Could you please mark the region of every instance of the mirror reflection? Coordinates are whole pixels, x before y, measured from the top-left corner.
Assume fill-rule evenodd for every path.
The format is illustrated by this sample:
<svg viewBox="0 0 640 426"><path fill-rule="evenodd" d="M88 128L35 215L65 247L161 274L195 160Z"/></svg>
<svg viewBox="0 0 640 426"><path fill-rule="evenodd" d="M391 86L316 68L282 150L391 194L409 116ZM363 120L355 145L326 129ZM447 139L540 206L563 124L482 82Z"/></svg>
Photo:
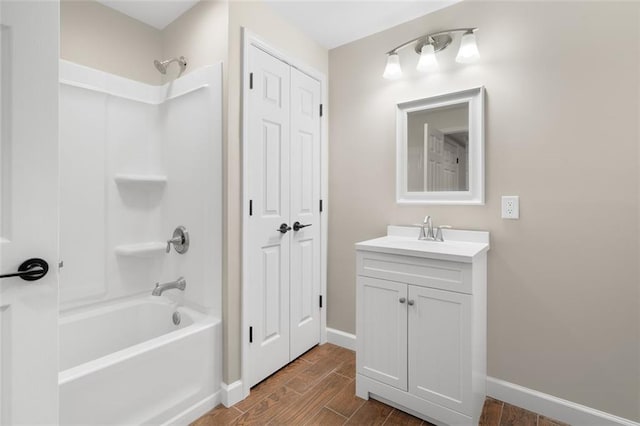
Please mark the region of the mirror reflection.
<svg viewBox="0 0 640 426"><path fill-rule="evenodd" d="M469 103L464 103L410 112L407 115L407 192L442 191L468 191L469 187Z"/></svg>

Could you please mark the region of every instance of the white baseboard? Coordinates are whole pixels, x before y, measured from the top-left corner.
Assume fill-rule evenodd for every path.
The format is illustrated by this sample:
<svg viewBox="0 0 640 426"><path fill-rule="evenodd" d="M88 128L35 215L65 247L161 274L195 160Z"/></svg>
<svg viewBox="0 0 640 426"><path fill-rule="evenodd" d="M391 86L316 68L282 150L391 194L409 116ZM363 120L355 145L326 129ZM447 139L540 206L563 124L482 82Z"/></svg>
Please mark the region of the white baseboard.
<svg viewBox="0 0 640 426"><path fill-rule="evenodd" d="M348 333L335 329L327 327L326 329L327 337L327 342L335 345L339 346L355 351L356 349L356 335Z"/></svg>
<svg viewBox="0 0 640 426"><path fill-rule="evenodd" d="M210 396L205 398L174 417L163 424L163 426L184 425L190 424L220 404L221 400L221 391L218 391Z"/></svg>
<svg viewBox="0 0 640 426"><path fill-rule="evenodd" d="M244 399L242 382L239 380L227 385L226 383L222 382L221 400L222 404L226 407L230 407L243 400Z"/></svg>
<svg viewBox="0 0 640 426"><path fill-rule="evenodd" d="M494 398L526 409L551 418L574 425L587 426L640 426L639 423L569 401L492 377L487 377L487 394Z"/></svg>

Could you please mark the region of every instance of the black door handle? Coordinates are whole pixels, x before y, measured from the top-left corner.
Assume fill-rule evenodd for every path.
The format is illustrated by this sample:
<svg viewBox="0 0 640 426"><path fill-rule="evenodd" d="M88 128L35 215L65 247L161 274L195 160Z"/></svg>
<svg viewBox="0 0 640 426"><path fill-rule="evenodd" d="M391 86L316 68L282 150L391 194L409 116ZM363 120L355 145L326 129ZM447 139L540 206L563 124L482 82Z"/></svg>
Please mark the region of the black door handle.
<svg viewBox="0 0 640 426"><path fill-rule="evenodd" d="M35 281L40 279L44 277L47 273L49 268L48 264L45 260L38 258L32 258L23 262L18 268L18 272L0 275L0 278L19 277L26 281Z"/></svg>
<svg viewBox="0 0 640 426"><path fill-rule="evenodd" d="M278 229L276 230L284 234L285 234L292 229L292 228L285 223L282 223Z"/></svg>
<svg viewBox="0 0 640 426"><path fill-rule="evenodd" d="M296 231L298 231L303 228L311 226L313 224L300 224L300 222L296 221L293 226L293 230Z"/></svg>

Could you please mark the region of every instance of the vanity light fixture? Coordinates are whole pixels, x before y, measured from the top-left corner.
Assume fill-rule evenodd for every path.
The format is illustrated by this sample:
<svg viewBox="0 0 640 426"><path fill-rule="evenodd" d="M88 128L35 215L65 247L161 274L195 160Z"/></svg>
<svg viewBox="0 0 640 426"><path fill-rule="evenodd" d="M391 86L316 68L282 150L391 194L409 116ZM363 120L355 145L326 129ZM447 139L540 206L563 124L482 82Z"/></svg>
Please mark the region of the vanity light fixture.
<svg viewBox="0 0 640 426"><path fill-rule="evenodd" d="M438 64L437 59L435 55L435 49L433 44L429 43L422 46L419 60L416 69L421 72L427 72L434 71L438 69Z"/></svg>
<svg viewBox="0 0 640 426"><path fill-rule="evenodd" d="M402 76L402 72L401 67L399 61L399 57L397 53L388 53L387 63L384 71L383 78L393 80L400 78Z"/></svg>
<svg viewBox="0 0 640 426"><path fill-rule="evenodd" d="M471 63L475 61L479 58L479 53L477 45L476 40L475 34L471 30L464 33L461 39L460 47L458 53L456 57L456 62L461 63Z"/></svg>
<svg viewBox="0 0 640 426"><path fill-rule="evenodd" d="M456 57L456 62L463 63L471 63L479 58L479 53L474 32L478 29L476 28L460 28L456 29L445 30L420 36L402 44L387 52L387 63L383 75L384 79L397 79L401 77L402 72L399 60L398 51L406 47L415 43L414 50L420 57L416 69L421 72L429 72L438 69L438 64L435 53L445 49L452 43L454 33L463 33L460 44L460 48Z"/></svg>

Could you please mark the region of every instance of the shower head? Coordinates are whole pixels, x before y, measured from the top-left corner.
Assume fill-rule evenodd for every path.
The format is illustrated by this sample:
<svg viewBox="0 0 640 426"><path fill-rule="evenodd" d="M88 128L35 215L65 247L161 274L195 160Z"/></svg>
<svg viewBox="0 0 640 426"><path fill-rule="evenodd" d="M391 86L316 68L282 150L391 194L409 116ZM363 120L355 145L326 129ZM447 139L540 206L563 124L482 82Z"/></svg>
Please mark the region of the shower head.
<svg viewBox="0 0 640 426"><path fill-rule="evenodd" d="M166 74L168 65L174 62L178 62L180 69L180 74L182 74L186 68L187 62L183 55L182 57L169 59L162 61L154 60L154 65L157 70L162 74Z"/></svg>

